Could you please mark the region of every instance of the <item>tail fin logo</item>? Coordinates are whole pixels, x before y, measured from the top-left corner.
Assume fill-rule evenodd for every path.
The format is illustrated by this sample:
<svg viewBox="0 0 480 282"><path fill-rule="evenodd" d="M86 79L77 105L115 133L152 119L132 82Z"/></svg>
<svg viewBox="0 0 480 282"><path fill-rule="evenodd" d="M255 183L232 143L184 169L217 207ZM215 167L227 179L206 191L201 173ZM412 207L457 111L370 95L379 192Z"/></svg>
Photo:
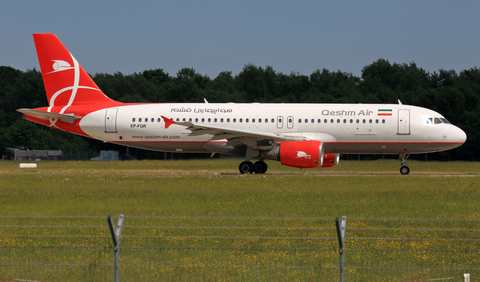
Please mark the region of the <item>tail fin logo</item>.
<svg viewBox="0 0 480 282"><path fill-rule="evenodd" d="M53 62L52 68L55 69L51 72L48 73L52 73L67 70L74 69L68 62L61 60L53 60L54 64Z"/></svg>
<svg viewBox="0 0 480 282"><path fill-rule="evenodd" d="M88 89L102 92L100 90L100 89L92 87L79 85L80 81L80 67L78 63L70 53L74 66L72 66L67 62L63 60L51 60L55 63L52 66L54 70L46 74L50 74L55 73L67 70L74 70L73 79L73 85L60 89L53 94L50 98L49 104L50 106L48 110L50 112L52 107L55 106L55 99L60 95L66 91L71 90L70 97L67 104L65 105L59 113L62 114L66 111L67 108L71 106L76 97L76 95L79 89Z"/></svg>
<svg viewBox="0 0 480 282"><path fill-rule="evenodd" d="M73 62L74 66L72 66L67 62L63 60L51 60L54 62L52 66L53 71L46 74L56 73L67 70L74 70L73 77L73 85L66 87L62 88L57 91L50 97L49 106L47 111L50 112L55 105L55 99L63 93L71 90L70 97L67 103L58 113L63 114L73 103L76 97L77 93L79 89L88 89L102 92L99 89L94 87L84 86L79 85L80 83L80 66L74 57L70 54L71 58ZM58 119L53 117L50 121L50 127L57 127L56 123Z"/></svg>

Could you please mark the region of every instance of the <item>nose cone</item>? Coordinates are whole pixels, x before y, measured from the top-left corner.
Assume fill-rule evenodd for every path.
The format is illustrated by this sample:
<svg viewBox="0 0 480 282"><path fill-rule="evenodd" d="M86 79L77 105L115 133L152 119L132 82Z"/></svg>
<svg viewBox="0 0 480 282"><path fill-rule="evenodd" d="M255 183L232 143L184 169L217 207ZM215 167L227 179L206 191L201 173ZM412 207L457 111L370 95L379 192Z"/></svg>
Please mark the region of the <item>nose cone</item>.
<svg viewBox="0 0 480 282"><path fill-rule="evenodd" d="M455 142L459 144L460 145L466 142L467 137L466 133L461 129L457 127L456 126L455 135Z"/></svg>

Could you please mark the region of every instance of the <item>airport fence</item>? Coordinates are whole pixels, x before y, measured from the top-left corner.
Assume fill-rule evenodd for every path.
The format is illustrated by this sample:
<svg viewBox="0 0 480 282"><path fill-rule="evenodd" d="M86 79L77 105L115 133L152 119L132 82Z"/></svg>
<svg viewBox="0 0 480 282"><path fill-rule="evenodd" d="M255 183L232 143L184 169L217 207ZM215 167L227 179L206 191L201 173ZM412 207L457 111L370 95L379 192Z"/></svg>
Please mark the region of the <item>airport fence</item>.
<svg viewBox="0 0 480 282"><path fill-rule="evenodd" d="M18 216L0 216L0 280L19 281L123 281L435 281L443 280L463 281L465 272L469 274L471 281L480 281L480 232L478 219L406 219L384 218L350 218L346 221L338 221L339 229L334 218L282 218L216 217L147 217L125 216L122 222L118 217L108 220L106 216L91 217L75 216L64 217ZM342 223L346 224L344 244L339 241Z"/></svg>

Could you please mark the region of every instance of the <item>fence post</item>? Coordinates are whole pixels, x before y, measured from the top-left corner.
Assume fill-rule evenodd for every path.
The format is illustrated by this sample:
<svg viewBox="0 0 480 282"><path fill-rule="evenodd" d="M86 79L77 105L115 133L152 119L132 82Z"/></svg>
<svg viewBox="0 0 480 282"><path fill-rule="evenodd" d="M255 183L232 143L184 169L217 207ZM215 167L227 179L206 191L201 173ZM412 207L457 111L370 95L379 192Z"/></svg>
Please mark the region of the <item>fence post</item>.
<svg viewBox="0 0 480 282"><path fill-rule="evenodd" d="M344 243L346 227L346 216L343 216L342 219L341 224L339 217L335 218L337 234L339 245L339 270L340 274L339 281L342 282L344 281Z"/></svg>
<svg viewBox="0 0 480 282"><path fill-rule="evenodd" d="M464 282L470 282L470 274L466 273L464 275Z"/></svg>
<svg viewBox="0 0 480 282"><path fill-rule="evenodd" d="M113 221L112 216L108 216L107 219L110 229L114 246L114 281L117 282L119 281L119 245L121 232L123 224L124 217L123 214L120 214L117 226L117 228L115 228Z"/></svg>

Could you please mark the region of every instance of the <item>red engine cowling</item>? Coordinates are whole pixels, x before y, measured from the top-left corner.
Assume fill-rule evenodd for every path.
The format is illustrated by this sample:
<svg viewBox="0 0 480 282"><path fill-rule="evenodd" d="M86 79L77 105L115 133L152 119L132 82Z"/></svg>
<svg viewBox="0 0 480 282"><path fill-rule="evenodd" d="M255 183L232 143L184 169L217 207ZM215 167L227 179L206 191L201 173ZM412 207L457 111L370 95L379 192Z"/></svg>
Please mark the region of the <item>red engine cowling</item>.
<svg viewBox="0 0 480 282"><path fill-rule="evenodd" d="M323 159L323 163L321 167L334 167L338 165L340 158L340 154L326 153L328 154L324 154Z"/></svg>
<svg viewBox="0 0 480 282"><path fill-rule="evenodd" d="M314 168L322 166L323 162L323 144L319 141L312 140L310 141L289 141L280 143L280 158L281 164L293 167L302 168Z"/></svg>

